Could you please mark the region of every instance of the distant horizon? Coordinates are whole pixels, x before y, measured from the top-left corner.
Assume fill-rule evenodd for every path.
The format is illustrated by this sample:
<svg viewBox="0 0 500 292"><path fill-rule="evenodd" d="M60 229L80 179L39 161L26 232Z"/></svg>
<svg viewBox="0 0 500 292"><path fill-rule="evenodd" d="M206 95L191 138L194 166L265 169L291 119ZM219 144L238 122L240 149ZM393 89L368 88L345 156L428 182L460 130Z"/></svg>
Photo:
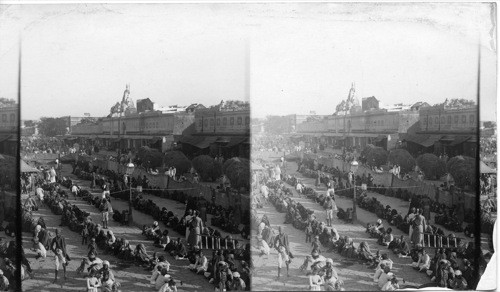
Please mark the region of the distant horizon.
<svg viewBox="0 0 500 292"><path fill-rule="evenodd" d="M355 83L357 99L374 96L384 104L419 101L431 104L454 98L477 99L478 72L480 75L480 111L485 120L495 120L497 99L497 57L496 22L492 17L496 9L488 3L260 3L254 4L178 4L122 5L118 4L30 5L5 5L0 23L0 96L12 98L17 96L19 33L22 30L22 119L37 119L43 116L80 116L85 112L97 117L106 116L113 105L122 99L125 84L131 83L130 97L134 100L149 98L161 106L196 103L213 104L229 99L250 101L253 116L307 114L312 111L322 115L332 114L337 104L347 97L351 84Z"/></svg>

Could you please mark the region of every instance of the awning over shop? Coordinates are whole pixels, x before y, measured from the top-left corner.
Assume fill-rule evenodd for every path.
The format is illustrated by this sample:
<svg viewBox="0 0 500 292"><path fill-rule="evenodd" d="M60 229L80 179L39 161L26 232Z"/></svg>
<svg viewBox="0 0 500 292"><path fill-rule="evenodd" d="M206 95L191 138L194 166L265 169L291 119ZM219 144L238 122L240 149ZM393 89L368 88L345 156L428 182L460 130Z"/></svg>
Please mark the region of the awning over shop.
<svg viewBox="0 0 500 292"><path fill-rule="evenodd" d="M419 144L425 147L430 147L434 145L438 140L439 142L442 136L440 135L431 135L426 139Z"/></svg>
<svg viewBox="0 0 500 292"><path fill-rule="evenodd" d="M454 141L449 144L452 146L453 146L464 143L465 142L471 138L471 136L457 136Z"/></svg>
<svg viewBox="0 0 500 292"><path fill-rule="evenodd" d="M10 139L15 135L0 135L0 142L3 142L9 140L10 142Z"/></svg>
<svg viewBox="0 0 500 292"><path fill-rule="evenodd" d="M446 142L453 142L456 138L456 136L446 135L447 136L443 136L440 140L439 138L439 141Z"/></svg>
<svg viewBox="0 0 500 292"><path fill-rule="evenodd" d="M485 174L495 174L496 172L496 170L490 167L485 163L482 161L480 161L480 173Z"/></svg>
<svg viewBox="0 0 500 292"><path fill-rule="evenodd" d="M194 146L198 148L203 149L207 148L216 141L218 137L214 137L212 136L208 137L202 136L184 136L178 141L181 143L188 144Z"/></svg>
<svg viewBox="0 0 500 292"><path fill-rule="evenodd" d="M401 140L410 142L421 145L422 146L427 148L432 146L438 141L441 139L442 135L431 135L411 134L401 135Z"/></svg>
<svg viewBox="0 0 500 292"><path fill-rule="evenodd" d="M123 139L120 138L117 138L112 140L110 141L115 143L118 142L119 142Z"/></svg>
<svg viewBox="0 0 500 292"><path fill-rule="evenodd" d="M265 168L258 164L254 162L251 162L251 169L254 171L261 171L265 170Z"/></svg>
<svg viewBox="0 0 500 292"><path fill-rule="evenodd" d="M163 140L162 137L158 137L156 136L152 138L151 141L152 144L159 142L157 141L161 141Z"/></svg>
<svg viewBox="0 0 500 292"><path fill-rule="evenodd" d="M431 136L429 135L410 134L404 134L403 136L402 134L401 140L404 141L415 143L421 145L421 143L428 139Z"/></svg>
<svg viewBox="0 0 500 292"><path fill-rule="evenodd" d="M473 135L475 136L471 136L469 140L465 141L468 143L477 143L478 139L477 141L477 135Z"/></svg>
<svg viewBox="0 0 500 292"><path fill-rule="evenodd" d="M379 135L372 141L377 142L382 142L384 138L387 138L387 136L383 135Z"/></svg>
<svg viewBox="0 0 500 292"><path fill-rule="evenodd" d="M235 136L228 139L230 140L226 147L232 147L245 142L248 138L249 137L239 136Z"/></svg>
<svg viewBox="0 0 500 292"><path fill-rule="evenodd" d="M36 173L40 172L39 170L29 165L25 162L22 160L20 160L20 167L21 173Z"/></svg>

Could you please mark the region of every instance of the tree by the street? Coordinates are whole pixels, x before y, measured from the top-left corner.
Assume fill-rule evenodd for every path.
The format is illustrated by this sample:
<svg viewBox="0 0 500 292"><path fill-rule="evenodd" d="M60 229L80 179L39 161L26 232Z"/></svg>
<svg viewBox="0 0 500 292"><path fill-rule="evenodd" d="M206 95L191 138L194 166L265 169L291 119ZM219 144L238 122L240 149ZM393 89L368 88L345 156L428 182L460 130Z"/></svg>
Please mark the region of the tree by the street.
<svg viewBox="0 0 500 292"><path fill-rule="evenodd" d="M230 181L232 186L238 188L242 187L248 189L250 185L250 168L249 164L250 164L249 160L244 158L234 157L224 163L223 168L224 173Z"/></svg>
<svg viewBox="0 0 500 292"><path fill-rule="evenodd" d="M496 128L496 122L494 121L485 121L483 125L484 125L485 128Z"/></svg>
<svg viewBox="0 0 500 292"><path fill-rule="evenodd" d="M446 170L446 165L445 161L441 159L437 156L430 153L426 153L419 156L416 160L418 167L422 170L424 174L427 179L437 180L445 174Z"/></svg>
<svg viewBox="0 0 500 292"><path fill-rule="evenodd" d="M24 126L27 127L32 127L36 126L36 123L32 120L28 120L24 121Z"/></svg>
<svg viewBox="0 0 500 292"><path fill-rule="evenodd" d="M474 158L466 156L455 156L449 160L446 166L447 170L453 178L457 186L462 188L470 186L474 186L476 182L476 161Z"/></svg>
<svg viewBox="0 0 500 292"><path fill-rule="evenodd" d="M159 150L153 149L147 146L144 146L138 149L138 157L145 167L150 168L156 168L161 166L162 162L162 154Z"/></svg>
<svg viewBox="0 0 500 292"><path fill-rule="evenodd" d="M365 147L361 154L366 158L366 162L369 166L373 166L380 167L381 165L385 165L387 163L388 153L386 150L381 147L378 147L371 144L370 144Z"/></svg>
<svg viewBox="0 0 500 292"><path fill-rule="evenodd" d="M98 120L97 118L93 117L85 117L80 120L79 124L95 124Z"/></svg>
<svg viewBox="0 0 500 292"><path fill-rule="evenodd" d="M191 161L187 158L185 154L180 151L169 151L165 153L163 160L166 166L170 167L172 166L176 168L177 173L184 173L188 171L191 167Z"/></svg>
<svg viewBox="0 0 500 292"><path fill-rule="evenodd" d="M391 151L390 152L388 158L389 163L393 165L399 165L401 170L401 173L408 173L412 171L416 165L416 161L415 160L409 152L403 149L395 149Z"/></svg>
<svg viewBox="0 0 500 292"><path fill-rule="evenodd" d="M469 100L461 98L461 99L455 98L457 99L449 99L451 100L446 99L445 102L436 104L432 107L440 108L453 109L459 109L470 108L476 105L475 101L473 100Z"/></svg>
<svg viewBox="0 0 500 292"><path fill-rule="evenodd" d="M16 104L16 100L13 99L9 99L4 97L0 97L0 108L2 107L6 107L15 105Z"/></svg>
<svg viewBox="0 0 500 292"><path fill-rule="evenodd" d="M214 178L214 173L215 162L214 158L211 157L207 155L202 155L195 157L192 161L193 168L194 168L200 176L202 180L206 181Z"/></svg>
<svg viewBox="0 0 500 292"><path fill-rule="evenodd" d="M41 135L49 137L54 137L60 135L64 135L68 132L66 119L62 118L42 117L38 126L38 130Z"/></svg>

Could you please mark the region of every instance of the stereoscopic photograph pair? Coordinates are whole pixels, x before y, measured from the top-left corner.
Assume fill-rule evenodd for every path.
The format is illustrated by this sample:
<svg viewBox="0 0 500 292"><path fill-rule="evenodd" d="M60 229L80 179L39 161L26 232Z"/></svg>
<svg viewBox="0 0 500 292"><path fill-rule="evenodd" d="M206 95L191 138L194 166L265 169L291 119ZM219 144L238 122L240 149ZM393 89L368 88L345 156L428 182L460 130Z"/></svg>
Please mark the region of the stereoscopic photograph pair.
<svg viewBox="0 0 500 292"><path fill-rule="evenodd" d="M495 224L497 213L496 103L497 59L496 3L299 3L71 3L0 5L0 252L0 291L367 291L424 290L494 290L496 286Z"/></svg>

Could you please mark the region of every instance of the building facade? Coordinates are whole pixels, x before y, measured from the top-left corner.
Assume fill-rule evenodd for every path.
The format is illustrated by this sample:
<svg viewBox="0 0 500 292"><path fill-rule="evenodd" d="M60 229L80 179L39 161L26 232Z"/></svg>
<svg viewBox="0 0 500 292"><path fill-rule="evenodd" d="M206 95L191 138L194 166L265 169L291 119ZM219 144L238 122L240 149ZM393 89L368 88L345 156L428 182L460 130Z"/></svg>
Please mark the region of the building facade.
<svg viewBox="0 0 500 292"><path fill-rule="evenodd" d="M375 110L379 109L379 102L373 95L372 97L362 98L362 110L365 111L375 109Z"/></svg>
<svg viewBox="0 0 500 292"><path fill-rule="evenodd" d="M357 112L353 114L327 116L320 120L315 120L307 121L297 125L297 133L309 136L322 137L323 142L336 146L359 147L363 148L368 144L374 144L389 149L394 148L399 139L400 133L406 133L407 129L417 122L419 118L419 113L415 111L401 111L389 112L385 110L373 110L364 112Z"/></svg>
<svg viewBox="0 0 500 292"><path fill-rule="evenodd" d="M478 110L477 106L463 109L450 109L431 107L420 108L420 117L421 133L453 133L460 134L477 133L477 126Z"/></svg>
<svg viewBox="0 0 500 292"><path fill-rule="evenodd" d="M100 119L97 117L93 117L87 116L83 117L67 116L63 116L65 117L61 117L61 119L64 119L66 124L67 131L68 132L66 133L71 135L73 130L73 127L81 123L83 119L92 119L96 120Z"/></svg>
<svg viewBox="0 0 500 292"><path fill-rule="evenodd" d="M210 135L214 134L223 135L248 135L250 131L250 110L230 111L222 111L218 109L201 109L196 111L195 116L195 128L197 134L206 134Z"/></svg>
<svg viewBox="0 0 500 292"><path fill-rule="evenodd" d="M408 133L404 140L409 144L408 147L419 152L431 152L438 155L445 154L450 157L458 155L463 155L475 157L477 148L478 138L478 116L479 114L477 105L465 108L445 108L443 105L438 107L424 107L419 110L419 128L413 133Z"/></svg>
<svg viewBox="0 0 500 292"><path fill-rule="evenodd" d="M154 110L154 103L148 98L144 99L141 99L137 100L137 112L143 112L150 111Z"/></svg>
<svg viewBox="0 0 500 292"><path fill-rule="evenodd" d="M182 135L182 132L194 122L194 114L188 113L174 113L165 114L155 111L135 113L120 117L112 117L104 118L93 124L79 124L74 126L71 133L73 137L84 138L90 140L95 140L105 147L114 148L138 148L142 146L148 146L163 151L170 149L174 142L174 135Z"/></svg>
<svg viewBox="0 0 500 292"><path fill-rule="evenodd" d="M0 153L9 155L13 156L17 156L18 150L18 130L19 110L19 106L17 105L0 108Z"/></svg>
<svg viewBox="0 0 500 292"><path fill-rule="evenodd" d="M206 154L214 156L219 155L230 157L236 156L243 157L249 157L250 153L250 131L251 127L250 118L250 108L235 110L225 110L218 107L213 108L199 109L195 112L193 131L190 133L181 137L178 142L182 146L186 153L192 153L193 155Z"/></svg>

